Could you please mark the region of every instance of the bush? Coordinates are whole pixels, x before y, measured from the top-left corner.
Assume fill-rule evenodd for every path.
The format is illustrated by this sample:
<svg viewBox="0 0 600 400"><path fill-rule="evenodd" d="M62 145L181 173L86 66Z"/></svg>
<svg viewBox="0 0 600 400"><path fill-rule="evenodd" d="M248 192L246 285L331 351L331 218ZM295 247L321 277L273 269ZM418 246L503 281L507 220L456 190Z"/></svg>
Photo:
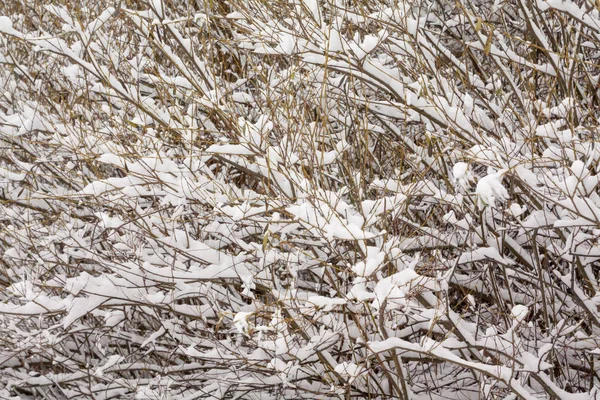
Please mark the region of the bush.
<svg viewBox="0 0 600 400"><path fill-rule="evenodd" d="M107 9L104 1L19 1L0 4L0 233L0 397L8 399L392 398L407 399L523 398L599 399L600 295L600 207L598 161L600 10L592 1L510 0L501 2L356 0L232 1L125 0Z"/></svg>

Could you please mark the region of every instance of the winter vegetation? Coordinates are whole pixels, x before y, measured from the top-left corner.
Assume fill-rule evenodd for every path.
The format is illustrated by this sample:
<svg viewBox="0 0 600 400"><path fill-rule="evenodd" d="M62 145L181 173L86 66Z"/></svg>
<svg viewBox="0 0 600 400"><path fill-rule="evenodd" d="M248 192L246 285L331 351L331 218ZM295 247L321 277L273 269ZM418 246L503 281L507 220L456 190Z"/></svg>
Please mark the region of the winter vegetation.
<svg viewBox="0 0 600 400"><path fill-rule="evenodd" d="M0 398L9 400L208 399L532 399L590 400L600 398L600 133L600 2L589 0L122 0L9 0L0 3Z"/></svg>

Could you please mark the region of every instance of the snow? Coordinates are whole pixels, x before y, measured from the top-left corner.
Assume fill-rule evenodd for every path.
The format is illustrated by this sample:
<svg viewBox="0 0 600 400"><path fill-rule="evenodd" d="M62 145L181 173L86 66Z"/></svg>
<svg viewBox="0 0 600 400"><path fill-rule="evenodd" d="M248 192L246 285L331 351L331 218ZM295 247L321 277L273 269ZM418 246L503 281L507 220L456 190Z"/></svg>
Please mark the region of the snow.
<svg viewBox="0 0 600 400"><path fill-rule="evenodd" d="M353 381L358 377L367 373L366 368L359 366L352 362L344 362L337 365L333 370L342 376L350 378L349 382L351 383Z"/></svg>
<svg viewBox="0 0 600 400"><path fill-rule="evenodd" d="M475 250L463 253L458 259L458 263L461 264L472 262L482 261L489 260L493 260L503 265L513 265L514 261L505 258L501 256L496 248L490 247L483 247Z"/></svg>
<svg viewBox="0 0 600 400"><path fill-rule="evenodd" d="M355 55L358 59L362 59L368 54L375 49L379 41L379 37L375 35L366 35L363 41L359 45L353 44L355 43L350 43L350 47L353 51Z"/></svg>
<svg viewBox="0 0 600 400"><path fill-rule="evenodd" d="M13 25L11 20L9 17L5 16L0 16L0 32L2 32L11 35L17 35L19 32L13 29Z"/></svg>
<svg viewBox="0 0 600 400"><path fill-rule="evenodd" d="M365 260L359 262L352 268L354 272L359 276L371 276L375 271L379 269L383 262L386 256L385 252L379 250L378 248L369 246L367 249L367 255Z"/></svg>
<svg viewBox="0 0 600 400"><path fill-rule="evenodd" d="M380 310L381 308L390 309L402 308L406 305L405 294L391 279L383 279L377 283L374 290L375 298L373 301L373 306L376 310Z"/></svg>
<svg viewBox="0 0 600 400"><path fill-rule="evenodd" d="M511 316L518 322L522 322L525 318L527 315L529 311L528 307L523 305L516 305L512 308L511 312Z"/></svg>
<svg viewBox="0 0 600 400"><path fill-rule="evenodd" d="M143 348L149 345L150 344L155 345L156 340L164 334L166 333L166 331L165 327L161 327L158 331L154 332L147 338L141 343L141 347Z"/></svg>
<svg viewBox="0 0 600 400"><path fill-rule="evenodd" d="M509 197L508 192L501 182L503 174L502 172L490 174L480 179L477 184L476 191L478 199L478 204L481 209L489 206L493 208L496 206L496 202L505 202Z"/></svg>
<svg viewBox="0 0 600 400"><path fill-rule="evenodd" d="M326 32L328 40L327 45L327 50L333 52L338 52L343 50L343 40L338 30L334 26L330 26Z"/></svg>
<svg viewBox="0 0 600 400"><path fill-rule="evenodd" d="M242 103L252 103L254 100L252 96L250 94L242 92L236 92L232 94L232 97L235 102Z"/></svg>
<svg viewBox="0 0 600 400"><path fill-rule="evenodd" d="M355 299L359 301L366 301L371 300L376 298L375 294L368 291L366 286L366 282L362 281L359 277L355 282L351 289L348 293L348 299Z"/></svg>
<svg viewBox="0 0 600 400"><path fill-rule="evenodd" d="M331 311L337 306L346 304L346 300L341 298L331 298L323 296L312 296L308 298L307 305L316 307L325 311Z"/></svg>
<svg viewBox="0 0 600 400"><path fill-rule="evenodd" d="M160 19L164 18L165 14L164 15L163 0L152 0L151 3L151 9L155 16Z"/></svg>
<svg viewBox="0 0 600 400"><path fill-rule="evenodd" d="M109 7L101 13L96 19L89 23L85 31L88 37L96 31L99 27L105 23L115 14L116 10L114 7Z"/></svg>
<svg viewBox="0 0 600 400"><path fill-rule="evenodd" d="M537 4L540 10L544 11L550 8L562 11L573 16L577 19L590 26L596 31L600 31L600 18L598 18L597 11L592 8L593 12L581 9L578 5L569 0L538 0Z"/></svg>
<svg viewBox="0 0 600 400"><path fill-rule="evenodd" d="M512 203L509 208L509 211L514 217L518 217L525 213L527 209L527 206L522 206L516 203Z"/></svg>
<svg viewBox="0 0 600 400"><path fill-rule="evenodd" d="M459 187L463 189L467 189L472 181L473 177L469 169L469 165L464 162L459 162L453 165L452 171L453 177L453 182Z"/></svg>
<svg viewBox="0 0 600 400"><path fill-rule="evenodd" d="M125 320L126 320L126 316L125 315L122 311L116 310L115 311L111 311L106 313L104 317L104 325L107 327L114 327L118 325Z"/></svg>
<svg viewBox="0 0 600 400"><path fill-rule="evenodd" d="M235 144L226 144L218 145L217 144L209 146L206 150L207 153L225 154L238 155L251 155L255 153L252 150L243 145Z"/></svg>
<svg viewBox="0 0 600 400"><path fill-rule="evenodd" d="M234 326L239 333L247 335L249 331L249 327L248 318L252 313L248 312L239 312L234 316L233 321Z"/></svg>
<svg viewBox="0 0 600 400"><path fill-rule="evenodd" d="M375 234L368 232L364 231L361 227L355 224L347 224L342 221L336 221L325 226L326 237L328 238L346 240L364 240L374 238Z"/></svg>
<svg viewBox="0 0 600 400"><path fill-rule="evenodd" d="M318 0L302 0L302 1L310 12L317 26L320 26L322 22L321 17L320 8Z"/></svg>
<svg viewBox="0 0 600 400"><path fill-rule="evenodd" d="M107 299L103 297L99 296L91 296L84 298L85 297L75 298L71 299L67 298L67 305L66 307L68 311L67 315L63 319L63 327L67 328L76 321L101 305L107 301Z"/></svg>

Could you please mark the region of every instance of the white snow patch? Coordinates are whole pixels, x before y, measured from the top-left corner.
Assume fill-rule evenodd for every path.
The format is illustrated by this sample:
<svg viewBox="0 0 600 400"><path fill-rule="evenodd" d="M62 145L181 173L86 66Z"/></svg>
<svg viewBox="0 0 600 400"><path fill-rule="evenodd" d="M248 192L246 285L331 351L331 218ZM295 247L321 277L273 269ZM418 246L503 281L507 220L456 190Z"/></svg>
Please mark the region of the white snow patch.
<svg viewBox="0 0 600 400"><path fill-rule="evenodd" d="M454 184L461 188L466 189L468 188L470 184L473 179L473 177L469 169L469 165L464 162L457 162L453 167L452 173L453 175L453 180Z"/></svg>
<svg viewBox="0 0 600 400"><path fill-rule="evenodd" d="M490 174L480 179L476 188L476 193L478 197L478 204L480 208L484 208L488 206L495 207L496 201L504 202L510 197L506 189L501 182L502 176L502 172L497 172L499 173Z"/></svg>
<svg viewBox="0 0 600 400"><path fill-rule="evenodd" d="M523 305L517 305L512 308L511 312L511 316L519 322L523 321L529 311L528 307Z"/></svg>

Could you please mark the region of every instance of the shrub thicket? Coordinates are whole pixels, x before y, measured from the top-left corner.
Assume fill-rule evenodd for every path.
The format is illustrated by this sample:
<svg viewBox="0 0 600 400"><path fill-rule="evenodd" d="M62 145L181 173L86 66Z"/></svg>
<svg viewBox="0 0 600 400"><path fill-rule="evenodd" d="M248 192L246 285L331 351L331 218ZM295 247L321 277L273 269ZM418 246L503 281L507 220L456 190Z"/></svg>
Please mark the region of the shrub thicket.
<svg viewBox="0 0 600 400"><path fill-rule="evenodd" d="M0 3L0 329L0 397L8 399L197 399L204 398L283 399L316 398L413 399L591 399L599 397L600 365L600 207L597 139L600 96L600 8L591 0L508 0L504 1L388 0L170 0L76 1L19 0Z"/></svg>

